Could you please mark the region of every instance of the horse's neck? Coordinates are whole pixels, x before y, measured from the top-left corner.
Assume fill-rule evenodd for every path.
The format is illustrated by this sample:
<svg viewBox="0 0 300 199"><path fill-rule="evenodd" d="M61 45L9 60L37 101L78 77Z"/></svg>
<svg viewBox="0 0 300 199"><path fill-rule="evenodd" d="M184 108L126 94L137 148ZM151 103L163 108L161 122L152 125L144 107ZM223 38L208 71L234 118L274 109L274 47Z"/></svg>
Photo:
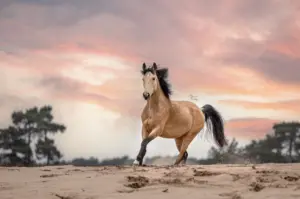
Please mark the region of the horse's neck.
<svg viewBox="0 0 300 199"><path fill-rule="evenodd" d="M150 98L148 102L148 111L151 112L156 112L160 110L160 108L164 107L165 108L169 108L171 107L171 103L169 99L165 97L165 96L161 90L159 89L158 91L153 94Z"/></svg>

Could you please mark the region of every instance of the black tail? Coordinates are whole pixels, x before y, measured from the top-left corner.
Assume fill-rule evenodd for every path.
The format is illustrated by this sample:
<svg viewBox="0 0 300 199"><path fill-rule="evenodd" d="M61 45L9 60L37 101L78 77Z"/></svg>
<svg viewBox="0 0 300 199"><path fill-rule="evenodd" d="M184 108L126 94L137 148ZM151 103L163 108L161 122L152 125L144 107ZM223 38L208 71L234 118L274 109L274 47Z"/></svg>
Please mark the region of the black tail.
<svg viewBox="0 0 300 199"><path fill-rule="evenodd" d="M225 137L224 130L224 126L223 119L219 112L212 106L208 104L207 104L202 107L202 112L204 113L205 117L205 121L207 125L208 130L213 133L214 138L219 147L221 147L221 148L226 145L227 145L227 141Z"/></svg>

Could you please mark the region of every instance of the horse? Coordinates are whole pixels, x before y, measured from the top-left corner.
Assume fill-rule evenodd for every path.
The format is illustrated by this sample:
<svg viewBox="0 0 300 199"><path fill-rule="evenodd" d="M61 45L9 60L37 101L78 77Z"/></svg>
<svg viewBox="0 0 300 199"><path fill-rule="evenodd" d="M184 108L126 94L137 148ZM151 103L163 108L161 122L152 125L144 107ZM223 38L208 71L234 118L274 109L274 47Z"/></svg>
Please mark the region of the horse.
<svg viewBox="0 0 300 199"><path fill-rule="evenodd" d="M186 164L188 156L187 149L192 141L196 136L203 129L205 124L207 125L207 130L213 134L214 140L219 147L221 148L229 144L228 143L224 133L224 123L221 115L211 104L206 104L200 108L195 103L188 101L177 101L169 99L171 94L172 94L171 85L168 81L168 68L159 68L155 62L148 68L144 62L141 71L142 75L143 87L144 88L143 97L146 102L141 114L142 128L142 140L139 152L134 161L133 165L143 166L143 160L146 153L147 145L156 138L158 137L170 139L175 139L176 146L179 152L174 165Z"/></svg>

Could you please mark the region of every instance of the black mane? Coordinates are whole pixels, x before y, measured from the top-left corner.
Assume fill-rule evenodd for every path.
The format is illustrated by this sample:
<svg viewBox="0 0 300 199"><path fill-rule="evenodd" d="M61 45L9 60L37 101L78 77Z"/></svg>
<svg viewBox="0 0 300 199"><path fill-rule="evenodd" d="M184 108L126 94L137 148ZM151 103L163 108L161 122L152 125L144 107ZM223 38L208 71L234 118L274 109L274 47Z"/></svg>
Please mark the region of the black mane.
<svg viewBox="0 0 300 199"><path fill-rule="evenodd" d="M156 72L158 79L160 85L163 92L165 96L165 97L169 99L171 94L172 94L171 88L171 84L169 83L167 79L168 77L168 68L160 68L156 70ZM140 72L144 75L148 72L152 72L150 73L154 74L154 69L152 68L146 68L144 69Z"/></svg>

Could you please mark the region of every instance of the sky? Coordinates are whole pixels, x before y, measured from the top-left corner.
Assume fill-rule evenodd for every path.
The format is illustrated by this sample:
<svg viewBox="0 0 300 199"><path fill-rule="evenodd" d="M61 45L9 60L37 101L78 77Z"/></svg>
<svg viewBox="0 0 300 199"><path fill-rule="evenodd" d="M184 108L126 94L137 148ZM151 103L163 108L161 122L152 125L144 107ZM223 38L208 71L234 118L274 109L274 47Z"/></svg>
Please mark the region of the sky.
<svg viewBox="0 0 300 199"><path fill-rule="evenodd" d="M300 120L300 2L295 0L244 0L223 0L188 0L183 4L180 0L150 1L129 0L125 1L109 0L0 0L0 126L5 127L11 123L10 114L15 110L23 110L33 106L52 105L55 121L67 125L66 133L57 135L56 142L67 160L77 157L97 157L101 159L126 155L135 157L140 147L141 135L141 126L140 115L145 103L142 97L143 92L141 70L143 61L148 65L154 62L169 69L169 81L172 85L172 100L191 100L200 107L206 104L211 104L219 110L225 120L225 133L228 138L236 138L242 145L253 139L260 139L272 131L272 125L276 122L283 121ZM160 155L178 155L174 139L157 138L148 145L147 156ZM198 158L206 157L208 149L215 144L200 132L188 148L189 155ZM198 97L197 101L190 99L191 94Z"/></svg>

